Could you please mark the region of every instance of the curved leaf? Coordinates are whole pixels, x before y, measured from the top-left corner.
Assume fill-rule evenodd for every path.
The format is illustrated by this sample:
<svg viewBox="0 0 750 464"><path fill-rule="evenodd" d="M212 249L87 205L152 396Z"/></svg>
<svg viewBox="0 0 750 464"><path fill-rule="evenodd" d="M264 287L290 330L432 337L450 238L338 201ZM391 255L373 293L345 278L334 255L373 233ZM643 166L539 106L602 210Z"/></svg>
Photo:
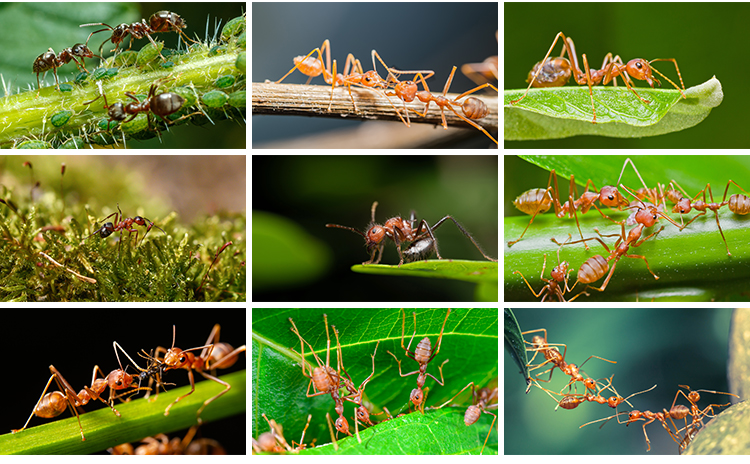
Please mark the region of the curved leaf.
<svg viewBox="0 0 750 464"><path fill-rule="evenodd" d="M528 359L526 353L526 348L523 337L521 333L520 327L511 309L505 309L504 325L505 343L505 347L521 370L520 373L522 373L526 381L527 387L531 383L528 368Z"/></svg>
<svg viewBox="0 0 750 464"><path fill-rule="evenodd" d="M394 415L406 411L410 393L416 384L416 375L400 377L396 360L385 351L393 352L402 363L402 373L417 370L417 364L405 356L401 347L402 309L254 309L252 326L253 372L253 437L269 429L261 413L283 425L287 441L299 440L309 413L313 416L305 437L306 444L317 438L316 447L331 441L325 417L326 413L335 414L330 395L306 397L309 380L302 375L299 356L291 350L300 351L300 341L292 331L288 318L292 317L303 338L312 345L325 364L326 356L326 335L323 319L323 313L328 314L328 323L338 329L345 368L357 386L372 373L372 355L375 350L376 342L380 341L375 358L375 373L366 387L366 399L378 408L370 408L373 413L385 407ZM486 309L453 309L446 322L439 354L428 367L427 372L439 378L438 366L448 359L443 369L445 386L441 386L428 377L426 385L429 389L427 405L432 406L448 400L471 381L480 386L486 386L498 376L498 309ZM447 312L443 309L417 309L417 332L411 350L418 340L427 336L435 344ZM405 337L404 344L408 344L414 329L413 310L406 309ZM353 403L345 402L345 414L353 431ZM409 437L400 434L398 440L426 439L430 432L423 429L423 433ZM305 355L308 363L317 364L305 345ZM336 366L336 355L334 350L330 355L330 365ZM335 349L336 341L331 329L331 348ZM382 420L383 415L374 417L375 422ZM438 447L431 452L441 452Z"/></svg>
<svg viewBox="0 0 750 464"><path fill-rule="evenodd" d="M504 90L504 140L536 140L562 138L580 135L597 135L622 138L653 136L682 130L696 125L706 118L712 109L723 101L722 84L714 77L703 84L689 88L685 92L687 99L682 99L679 90L637 88L638 93L650 102L647 106L625 87L594 87L593 92L596 111L596 124L592 124L593 114L587 86L530 89L526 97L515 105L510 102L521 97L526 89Z"/></svg>
<svg viewBox="0 0 750 464"><path fill-rule="evenodd" d="M727 373L730 388L730 392L737 394L743 399L750 397L750 372L747 367L750 366L750 352L747 348L747 334L750 334L750 308L737 308L733 310L729 336L729 359Z"/></svg>

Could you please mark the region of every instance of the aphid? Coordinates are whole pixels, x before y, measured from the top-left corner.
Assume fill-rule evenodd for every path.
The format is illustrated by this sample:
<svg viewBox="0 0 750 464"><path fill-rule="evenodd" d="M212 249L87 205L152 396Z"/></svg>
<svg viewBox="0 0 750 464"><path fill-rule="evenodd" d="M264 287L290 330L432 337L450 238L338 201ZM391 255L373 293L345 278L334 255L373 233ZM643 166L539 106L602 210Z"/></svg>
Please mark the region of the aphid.
<svg viewBox="0 0 750 464"><path fill-rule="evenodd" d="M168 415L171 408L178 402L193 393L195 389L193 370L199 373L205 378L220 384L226 387L221 392L205 401L196 413L198 424L202 424L201 414L206 406L228 392L231 388L230 384L205 372L221 368L226 368L236 363L239 353L247 351L245 344L233 350L229 344L226 349L221 351L221 359L213 355L213 349L219 344L220 324L215 324L204 346L195 347L187 350L183 350L174 346L176 334L176 326L173 326L173 341L172 346L168 351L161 347L156 347L156 358L160 352L164 352L164 356L161 360L165 366L164 372L175 369L184 369L188 371L188 375L191 385L191 391L175 399L165 410L164 415ZM200 355L196 356L191 351L202 349Z"/></svg>
<svg viewBox="0 0 750 464"><path fill-rule="evenodd" d="M104 22L81 24L79 27L96 26L105 26L107 27L93 32L87 37L86 45L93 34L105 31L112 31L111 36L103 42L100 48L100 55L102 55L102 49L107 40L111 41L116 47L111 51L116 51L127 35L131 35L129 50L132 45L132 40L146 37L154 47L158 46L150 35L157 32L177 32L187 40L195 43L195 41L189 38L182 30L186 27L186 23L178 14L164 10L162 10L153 14L149 19L148 25L144 19L139 22L135 22L131 24L123 23L115 27L110 26Z"/></svg>
<svg viewBox="0 0 750 464"><path fill-rule="evenodd" d="M572 39L559 32L556 36L550 48L541 63L546 63L548 58L559 38L563 38L563 45L573 63L574 72L573 77L578 85L588 85L593 115L592 123L596 123L596 111L594 105L592 86L601 84L605 85L612 81L616 82L616 77L621 77L630 91L645 105L651 102L644 99L635 91L632 79L645 80L653 88L655 83L660 86L660 81L652 75L652 70L659 74L677 89L681 94L683 99L687 98L684 92L685 88L678 66L674 58L664 59L656 59L649 61L638 59L630 60L627 64L623 64L619 56L613 57L610 52L606 55L601 69L590 70L586 54L582 54L585 72L580 69L574 45ZM674 63L681 83L682 89L655 68L650 64L657 61L670 61ZM542 72L543 66L537 68L537 69L528 86L525 93L519 98L509 103L516 104L525 98L529 90L534 84L538 75Z"/></svg>
<svg viewBox="0 0 750 464"><path fill-rule="evenodd" d="M113 233L119 231L122 236L122 231L127 231L131 234L135 231L135 242L138 243L138 230L132 225L148 226L144 234L141 243L145 238L145 237L152 227L155 227L166 234L164 230L157 226L151 221L140 216L137 216L133 218L125 218L119 207L119 202L118 205L118 212L113 213L102 220L105 221L113 216L114 216L114 222L106 222L99 228L83 240L87 240L95 235L99 234L101 238L106 238Z"/></svg>
<svg viewBox="0 0 750 464"><path fill-rule="evenodd" d="M437 247L437 240L432 232L448 219L452 220L457 227L475 246L487 260L497 262L497 260L486 255L482 249L468 231L463 228L452 216L446 216L440 219L432 228L423 218L416 227L415 211L412 211L409 220L398 217L389 218L383 225L375 223L375 212L378 202L374 201L371 210L371 223L366 233L360 231L351 227L334 224L325 224L329 228L337 228L349 230L363 236L366 242L367 250L371 259L361 264L376 264L380 262L387 238L395 242L400 259L399 267L405 262L410 262L429 257L433 250L437 255L439 259L443 259ZM412 242L406 250L401 251L401 243ZM378 251L377 261L374 257Z"/></svg>
<svg viewBox="0 0 750 464"><path fill-rule="evenodd" d="M405 312L402 307L402 331L401 346L405 351L406 356L416 361L419 365L419 369L406 374L402 374L401 369L401 362L392 352L386 351L398 362L399 374L402 377L418 374L417 379L417 388L412 390L410 397L411 401L417 409L424 413L424 400L425 398L423 389L427 376L431 377L443 387L444 381L442 370L443 365L449 361L447 358L439 367L439 371L441 376L441 380L426 372L427 366L437 355L440 349L444 328L451 310L448 309L446 315L437 343L437 346L433 354L431 342L428 337L424 337L417 345L414 352L410 350L410 346L416 334L416 312L413 313L414 319L414 332L407 347L404 346Z"/></svg>
<svg viewBox="0 0 750 464"><path fill-rule="evenodd" d="M87 46L82 44L77 44L72 47L61 50L60 55L56 55L53 49L49 48L47 52L39 55L35 60L32 67L32 72L36 72L39 90L41 87L39 77L40 73L52 70L55 77L56 86L59 91L59 82L56 70L59 67L72 61L74 61L79 70L88 73L83 62L83 58L90 58L94 56ZM79 62L78 58L82 59Z"/></svg>

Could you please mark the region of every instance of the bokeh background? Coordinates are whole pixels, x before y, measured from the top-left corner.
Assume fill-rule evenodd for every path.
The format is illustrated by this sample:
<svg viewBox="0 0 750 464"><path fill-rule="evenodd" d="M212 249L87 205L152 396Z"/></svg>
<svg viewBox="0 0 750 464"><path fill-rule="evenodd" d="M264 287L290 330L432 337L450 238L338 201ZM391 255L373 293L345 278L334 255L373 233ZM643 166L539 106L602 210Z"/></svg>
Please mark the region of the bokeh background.
<svg viewBox="0 0 750 464"><path fill-rule="evenodd" d="M382 223L393 216L407 217L412 209L432 225L446 215L452 215L471 233L489 256L497 257L498 220L497 215L498 181L497 156L266 156L254 155L252 159L253 185L253 301L474 301L474 284L449 280L355 274L350 268L369 259L362 236L346 230L326 228L324 224L333 223L365 230L370 222L371 204L377 200L376 222ZM443 258L485 260L470 241L451 223L444 223L435 233ZM286 222L264 232L259 228L258 213L269 213ZM398 264L398 257L394 244L388 241L380 264ZM295 274L312 268L307 279L295 280Z"/></svg>
<svg viewBox="0 0 750 464"><path fill-rule="evenodd" d="M657 384L657 388L629 400L637 410L660 411L671 406L679 384L694 388L729 392L727 384L728 336L732 309L634 308L597 308L545 309L529 308L513 310L522 331L546 328L549 343L567 343L566 362L580 364L592 354L618 362L612 364L593 358L582 369L591 377L597 379L614 375L613 384L623 398ZM582 424L614 414L614 410L605 405L587 402L572 410L555 410L555 402L544 392L533 386L528 395L524 393L526 385L517 365L506 352L504 364L505 377L504 390L504 452L508 454L646 454L646 447L641 420L627 427L612 420L599 430L600 423L578 428ZM651 454L678 454L678 447L656 420L645 428L651 441ZM713 403L727 404L731 396L702 393L699 407ZM552 377L552 383L541 385L559 392L570 379L557 370ZM630 411L625 403L618 411ZM529 342L534 333L524 336ZM690 405L684 398L679 404Z"/></svg>
<svg viewBox="0 0 750 464"><path fill-rule="evenodd" d="M383 3L349 2L321 3L262 2L252 4L253 62L253 82L277 81L294 66L293 57L306 55L329 38L332 47L331 60L336 59L339 67L343 67L347 54L351 53L360 60L365 71L372 70L371 50L375 49L390 67L407 70L432 69L436 74L427 81L433 93L442 90L453 66L481 62L489 56L499 54L495 33L498 29L498 6L496 2L472 3L437 3L417 2ZM261 115L253 117L253 148L260 148L271 142L284 142L296 137L320 134L341 129L356 129L368 123L359 120ZM494 144L480 131L473 129L471 140L458 146L485 148ZM457 70L450 91L460 93L477 85ZM385 137L410 131L403 123L395 124L389 121ZM283 82L305 84L307 77L296 71ZM312 85L324 85L323 77L312 79ZM364 148L360 145L352 147L338 145L338 148ZM378 72L382 77L384 70L378 62Z"/></svg>
<svg viewBox="0 0 750 464"><path fill-rule="evenodd" d="M750 4L746 3L627 3L594 2L578 3L536 3L513 2L504 4L504 88L518 89L527 87L525 79L532 66L544 57L557 33L561 31L574 40L579 57L585 52L590 63L600 66L603 57L609 52L621 56L624 62L634 58L676 58L686 87L698 85L716 76L722 84L725 99L704 121L692 128L666 135L633 139L584 136L556 140L527 142L505 142L505 148L747 148L750 144L750 137L744 127L744 116L750 97L744 90L750 66L736 51L746 49L748 40L744 30L745 19L750 15ZM675 81L677 77L672 63L655 63L659 70ZM561 43L552 51L559 56ZM636 86L643 87L646 83L638 80Z"/></svg>

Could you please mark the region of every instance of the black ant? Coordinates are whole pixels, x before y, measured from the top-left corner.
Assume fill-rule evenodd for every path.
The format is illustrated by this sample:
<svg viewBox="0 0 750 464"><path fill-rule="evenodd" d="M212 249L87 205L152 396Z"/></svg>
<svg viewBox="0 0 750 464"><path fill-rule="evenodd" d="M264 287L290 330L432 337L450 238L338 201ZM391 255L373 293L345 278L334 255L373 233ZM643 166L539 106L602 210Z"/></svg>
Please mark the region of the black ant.
<svg viewBox="0 0 750 464"><path fill-rule="evenodd" d="M361 235L366 239L367 252L371 254L370 260L361 264L378 264L381 259L385 244L385 238L389 238L395 242L400 259L399 267L405 262L412 262L423 259L427 259L434 251L439 259L443 259L438 250L437 243L433 231L449 218L458 228L475 246L487 260L497 262L497 260L486 255L480 246L466 229L462 227L453 217L448 215L439 220L434 226L430 227L423 218L415 229L416 220L415 211L411 212L410 219L406 220L400 217L394 217L389 219L382 225L375 223L375 212L378 202L374 201L371 210L371 223L366 233L351 227L334 224L326 224L326 227L345 229ZM405 242L412 242L403 252L400 245ZM375 254L378 250L379 254L376 261Z"/></svg>
<svg viewBox="0 0 750 464"><path fill-rule="evenodd" d="M136 101L125 104L118 102L110 106L107 101L106 96L103 92L95 99L83 104L91 104L100 97L104 98L105 104L104 108L108 108L108 121L116 121L127 123L135 119L137 115L144 112L148 114L152 113L160 118L166 123L171 122L164 118L180 110L186 100L182 96L169 92L164 92L157 95L156 90L159 83L155 83L151 85L147 98L142 102L133 94L129 92L125 92L125 96Z"/></svg>
<svg viewBox="0 0 750 464"><path fill-rule="evenodd" d="M39 74L53 69L57 88L59 89L59 82L56 70L59 67L72 61L74 61L79 70L88 73L83 62L83 58L91 58L95 56L87 46L83 44L75 44L74 46L61 50L60 54L56 55L53 49L49 48L47 52L41 54L35 59L31 70L37 74L38 88L39 90L41 87L39 79ZM79 63L77 57L82 59Z"/></svg>
<svg viewBox="0 0 750 464"><path fill-rule="evenodd" d="M132 40L147 37L154 47L158 47L150 35L157 32L177 32L191 42L196 43L185 34L182 30L186 27L186 23L178 14L164 10L161 10L150 16L148 25L144 19L139 22L135 22L131 24L123 23L115 27L110 26L105 23L89 23L78 26L81 27L98 25L105 26L107 28L92 32L87 39L86 44L93 34L105 31L112 31L111 37L105 40L100 47L100 56L103 47L108 39L116 46L112 51L116 51L127 35L130 34L131 38L128 50L132 44Z"/></svg>
<svg viewBox="0 0 750 464"><path fill-rule="evenodd" d="M137 216L133 218L124 218L124 216L120 209L118 204L118 212L113 213L106 217L104 221L114 216L114 222L107 222L84 240L87 240L95 235L99 234L102 238L106 238L116 231L120 231L122 235L123 230L136 234L135 241L137 244L138 240L138 230L133 227L133 224L144 226L148 226L143 236L142 241L146 238L145 237L152 227L155 227L166 234L164 230L157 226L151 221L140 216Z"/></svg>

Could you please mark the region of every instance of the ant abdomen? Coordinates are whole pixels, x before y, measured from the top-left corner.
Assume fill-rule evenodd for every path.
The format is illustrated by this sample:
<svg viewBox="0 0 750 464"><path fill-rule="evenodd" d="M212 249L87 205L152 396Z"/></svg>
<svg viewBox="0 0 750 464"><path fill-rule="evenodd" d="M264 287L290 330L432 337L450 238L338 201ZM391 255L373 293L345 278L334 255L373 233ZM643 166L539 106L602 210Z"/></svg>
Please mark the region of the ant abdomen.
<svg viewBox="0 0 750 464"><path fill-rule="evenodd" d="M53 418L58 416L64 412L68 405L66 398L60 391L54 391L45 395L44 396L35 409L35 415L42 418Z"/></svg>
<svg viewBox="0 0 750 464"><path fill-rule="evenodd" d="M429 362L432 353L431 350L431 342L427 336L420 341L415 349L414 356L415 361L421 364Z"/></svg>
<svg viewBox="0 0 750 464"><path fill-rule="evenodd" d="M481 100L477 98L473 97L468 97L462 104L462 108L465 115L470 119L481 119L487 116L490 112L486 104Z"/></svg>
<svg viewBox="0 0 750 464"><path fill-rule="evenodd" d="M601 278L609 270L608 263L601 255L595 255L584 262L578 272L578 281L585 284L593 283Z"/></svg>
<svg viewBox="0 0 750 464"><path fill-rule="evenodd" d="M426 260L435 252L435 243L430 237L413 242L406 250L403 251L404 261L407 262L414 262L422 260Z"/></svg>

